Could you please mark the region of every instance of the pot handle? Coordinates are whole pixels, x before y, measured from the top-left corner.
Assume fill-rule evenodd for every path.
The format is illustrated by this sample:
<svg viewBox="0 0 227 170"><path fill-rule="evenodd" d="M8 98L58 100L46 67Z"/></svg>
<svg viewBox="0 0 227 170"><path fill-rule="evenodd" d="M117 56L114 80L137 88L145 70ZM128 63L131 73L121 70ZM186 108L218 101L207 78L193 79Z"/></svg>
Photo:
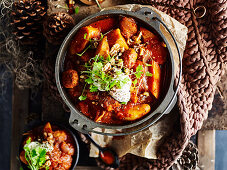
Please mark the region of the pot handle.
<svg viewBox="0 0 227 170"><path fill-rule="evenodd" d="M180 64L179 69L179 74L178 78L175 88L175 90L173 86L173 90L172 88L174 94L171 101L168 106L164 111L165 113L169 113L173 108L175 104L177 101L177 97L176 97L178 89L179 89L180 84L181 80L182 68L182 59L177 42L172 33L164 22L162 21L160 16L155 12L149 8L145 7L146 8L142 8L138 11L136 11L140 14L147 16L149 20L153 21L153 25L158 32L164 36L161 30L160 29L160 25L161 23L171 36L174 42L177 49L179 61Z"/></svg>
<svg viewBox="0 0 227 170"><path fill-rule="evenodd" d="M89 122L85 120L87 119L81 116L77 113L75 113L71 108L70 111L70 115L69 122L70 126L71 126L78 131L82 133L88 134L89 132L88 128L89 129L93 129L95 127L91 127L86 123L83 122Z"/></svg>

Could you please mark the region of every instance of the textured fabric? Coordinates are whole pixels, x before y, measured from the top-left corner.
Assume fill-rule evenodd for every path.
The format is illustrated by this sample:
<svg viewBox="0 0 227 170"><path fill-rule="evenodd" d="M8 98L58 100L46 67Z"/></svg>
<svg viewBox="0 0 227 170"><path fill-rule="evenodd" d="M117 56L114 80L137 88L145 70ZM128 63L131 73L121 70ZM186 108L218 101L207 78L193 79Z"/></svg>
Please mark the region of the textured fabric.
<svg viewBox="0 0 227 170"><path fill-rule="evenodd" d="M202 126L203 121L207 118L209 109L211 109L217 82L220 80L221 75L225 72L227 60L227 54L226 50L227 40L227 21L227 4L226 0L207 1L203 0L199 0L195 1L191 0L178 1L166 0L135 0L133 1L150 4L173 17L188 27L188 39L186 48L183 59L183 77L178 96L179 98L178 103L181 113L189 115L190 135L194 135ZM193 11L199 6L204 6L206 9L206 13L204 17L200 18L196 18Z"/></svg>

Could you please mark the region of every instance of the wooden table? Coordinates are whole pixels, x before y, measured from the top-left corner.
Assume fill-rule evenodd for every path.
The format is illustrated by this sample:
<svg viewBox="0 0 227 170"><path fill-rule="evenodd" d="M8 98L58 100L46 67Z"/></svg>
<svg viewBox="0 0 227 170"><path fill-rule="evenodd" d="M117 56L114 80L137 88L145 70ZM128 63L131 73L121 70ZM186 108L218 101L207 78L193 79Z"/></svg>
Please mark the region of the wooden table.
<svg viewBox="0 0 227 170"><path fill-rule="evenodd" d="M13 99L12 114L12 128L11 151L11 170L16 170L20 167L18 159L18 150L20 142L24 129L29 123L33 123L37 121L50 121L60 122L64 124L68 124L68 115L62 107L62 104L57 101L51 96L49 90L48 92L47 86L44 81L43 88L39 90L35 98L33 98L33 91L28 89L22 90L18 89L14 83L13 88L13 94L12 101ZM200 159L200 167L207 170L214 170L215 154L215 130L209 130L206 127L206 130L200 131L198 134L198 144ZM88 169L97 170L101 168L96 167L94 159L88 157L88 151L85 145L79 140L81 151L79 162L77 168L79 170L90 170ZM110 0L109 3L104 3L104 6L111 6L124 3L127 1L120 1ZM82 7L82 11L86 11L86 8L97 10L97 7ZM51 51L51 54L47 52L46 55L52 55L57 51ZM78 20L86 14L84 12L82 15L78 16ZM47 49L49 48L47 45Z"/></svg>

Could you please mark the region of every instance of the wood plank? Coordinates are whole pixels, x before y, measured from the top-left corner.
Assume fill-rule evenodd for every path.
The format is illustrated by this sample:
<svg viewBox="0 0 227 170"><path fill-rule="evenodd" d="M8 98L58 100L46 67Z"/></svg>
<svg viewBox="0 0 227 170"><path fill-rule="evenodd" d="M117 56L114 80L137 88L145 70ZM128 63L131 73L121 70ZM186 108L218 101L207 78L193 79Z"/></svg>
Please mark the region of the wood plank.
<svg viewBox="0 0 227 170"><path fill-rule="evenodd" d="M47 87L46 83L44 83L42 95L42 121L47 122L45 121L50 121L60 123L64 123L62 124L68 123L68 117L67 117L65 112L63 108L61 103L54 98L53 97L50 93L50 92Z"/></svg>
<svg viewBox="0 0 227 170"><path fill-rule="evenodd" d="M12 106L12 128L11 137L12 135L11 142L11 152L10 169L12 170L16 170L20 168L20 164L18 160L19 159L18 156L19 147L23 131L26 123L25 121L28 116L29 110L29 91L28 89L24 90L19 90L17 86L14 84L13 83L13 87Z"/></svg>
<svg viewBox="0 0 227 170"><path fill-rule="evenodd" d="M217 83L217 89L214 97L213 106L208 115L208 119L203 122L203 127L201 127L205 130L213 130L211 129L220 130L227 130L227 74L224 74L221 79L220 82Z"/></svg>
<svg viewBox="0 0 227 170"><path fill-rule="evenodd" d="M203 170L214 170L215 168L215 130L202 130L198 132L198 142L199 160L199 167Z"/></svg>
<svg viewBox="0 0 227 170"><path fill-rule="evenodd" d="M78 166L77 165L76 170L103 170L101 168L92 166Z"/></svg>

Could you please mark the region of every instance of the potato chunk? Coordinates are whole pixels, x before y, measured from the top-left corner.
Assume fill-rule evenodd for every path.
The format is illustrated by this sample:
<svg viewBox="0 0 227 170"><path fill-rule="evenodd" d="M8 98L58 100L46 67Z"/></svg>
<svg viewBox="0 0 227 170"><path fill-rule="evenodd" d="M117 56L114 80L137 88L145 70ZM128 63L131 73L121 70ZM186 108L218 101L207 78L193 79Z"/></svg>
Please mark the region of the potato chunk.
<svg viewBox="0 0 227 170"><path fill-rule="evenodd" d="M28 165L28 163L25 157L25 151L23 151L25 150L21 151L19 156L21 161L25 164Z"/></svg>
<svg viewBox="0 0 227 170"><path fill-rule="evenodd" d="M123 57L124 64L127 68L131 69L135 64L137 59L137 54L135 50L131 48L130 48L124 52L122 57Z"/></svg>
<svg viewBox="0 0 227 170"><path fill-rule="evenodd" d="M116 27L117 23L117 20L114 18L109 18L101 20L95 22L89 25L95 28L97 28L101 31L99 32L105 33L109 31L115 27Z"/></svg>
<svg viewBox="0 0 227 170"><path fill-rule="evenodd" d="M73 88L77 86L79 82L79 79L77 71L76 71L72 69L65 71L62 73L62 83L65 88Z"/></svg>
<svg viewBox="0 0 227 170"><path fill-rule="evenodd" d="M121 33L120 29L118 29L120 28L116 29L107 34L108 41L110 49L114 44L119 44L120 46L121 47L127 50L129 48L124 38Z"/></svg>
<svg viewBox="0 0 227 170"><path fill-rule="evenodd" d="M107 40L107 36L104 36L104 37L100 43L99 44L96 50L96 55L103 56L105 60L109 55L109 45Z"/></svg>
<svg viewBox="0 0 227 170"><path fill-rule="evenodd" d="M85 26L87 27L82 27L76 34L74 38L71 43L70 48L69 50L71 55L74 55L75 54L83 51L88 43L89 43L89 39L98 38L96 39L100 38L100 30L97 28L96 28L89 26Z"/></svg>
<svg viewBox="0 0 227 170"><path fill-rule="evenodd" d="M142 27L140 27L140 31L142 32L142 35L144 42L149 42L150 40L154 40L154 39L158 40L158 37L150 31Z"/></svg>
<svg viewBox="0 0 227 170"><path fill-rule="evenodd" d="M158 63L153 60L150 63L152 66L149 67L149 72L153 74L153 76L152 77L148 77L148 87L150 91L155 97L156 98L158 99L160 95L161 83L161 69L158 64Z"/></svg>
<svg viewBox="0 0 227 170"><path fill-rule="evenodd" d="M46 123L43 129L43 133L48 133L46 134L51 133L53 132L52 129L51 125L48 121L48 123Z"/></svg>
<svg viewBox="0 0 227 170"><path fill-rule="evenodd" d="M119 22L121 33L122 31L122 35L127 39L128 39L132 36L137 33L137 25L134 19L133 18L123 17L120 20L120 24Z"/></svg>
<svg viewBox="0 0 227 170"><path fill-rule="evenodd" d="M123 111L117 113L118 118L122 119L123 120L129 121L133 121L138 119L142 117L148 113L151 109L150 105L146 104L137 104L139 105L134 105Z"/></svg>

